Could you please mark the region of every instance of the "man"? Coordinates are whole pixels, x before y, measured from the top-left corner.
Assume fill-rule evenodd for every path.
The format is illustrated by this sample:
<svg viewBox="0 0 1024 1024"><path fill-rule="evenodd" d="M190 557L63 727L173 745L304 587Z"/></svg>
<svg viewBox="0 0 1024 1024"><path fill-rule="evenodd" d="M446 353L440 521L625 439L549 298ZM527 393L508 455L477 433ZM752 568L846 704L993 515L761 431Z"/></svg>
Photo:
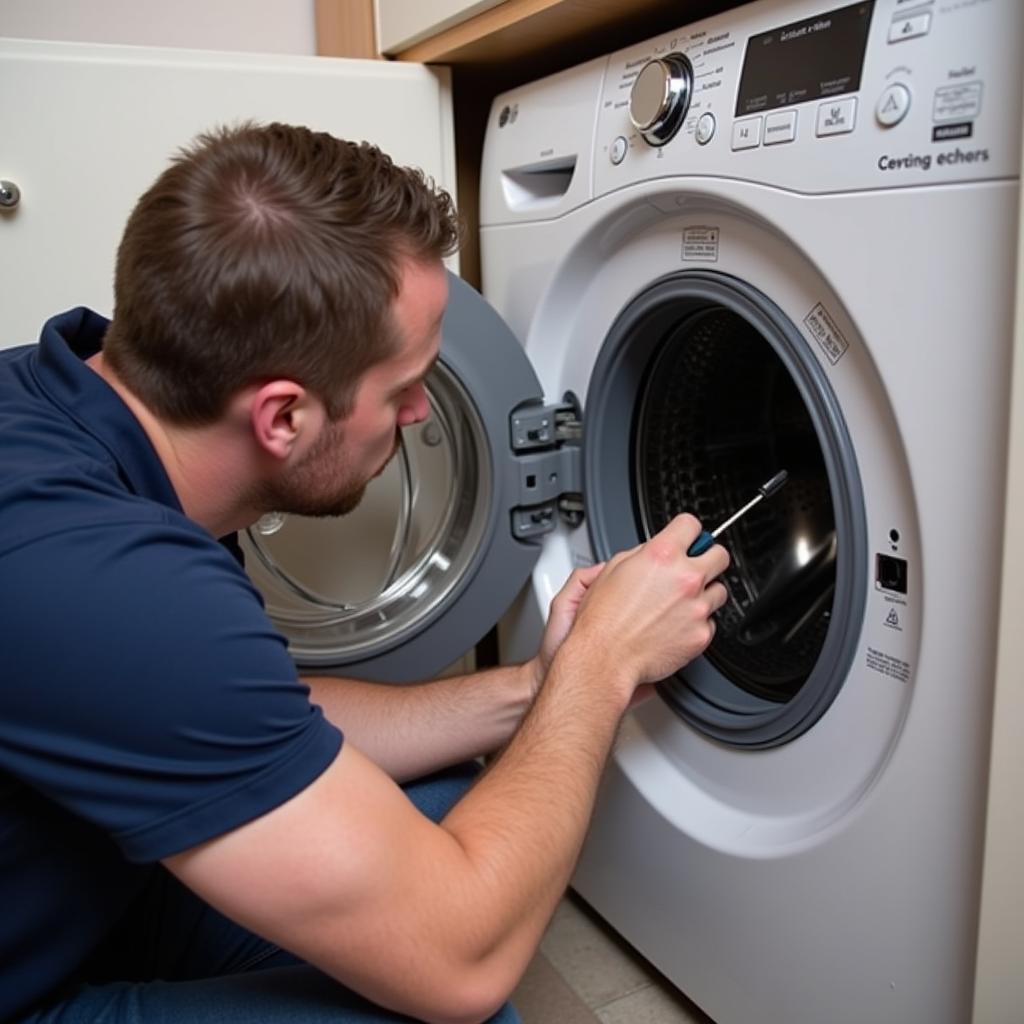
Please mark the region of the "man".
<svg viewBox="0 0 1024 1024"><path fill-rule="evenodd" d="M683 515L648 543L573 576L555 600L540 650L531 663L400 689L339 679L301 681L225 538L269 511L344 515L394 454L402 428L428 416L424 381L438 357L447 281L441 260L458 242L451 199L374 149L292 127L251 125L202 137L167 169L134 208L118 252L113 323L80 308L47 322L38 346L12 350L0 357L0 616L5 631L0 699L0 1018L28 1021L331 1021L516 1019L503 1004L526 966L571 875L616 724L642 687L674 672L709 644L728 557L720 546L693 560L684 556L700 525ZM461 761L502 750L468 792ZM447 770L404 792L399 783Z"/></svg>

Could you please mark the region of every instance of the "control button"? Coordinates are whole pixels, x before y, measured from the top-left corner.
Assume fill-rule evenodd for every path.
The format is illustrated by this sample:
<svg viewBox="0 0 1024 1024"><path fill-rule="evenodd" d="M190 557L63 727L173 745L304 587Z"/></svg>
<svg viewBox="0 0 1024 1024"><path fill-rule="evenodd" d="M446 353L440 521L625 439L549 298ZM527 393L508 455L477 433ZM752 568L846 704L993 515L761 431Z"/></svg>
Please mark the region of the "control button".
<svg viewBox="0 0 1024 1024"><path fill-rule="evenodd" d="M902 121L910 109L911 98L910 90L904 85L900 83L895 83L888 86L880 96L876 106L876 117L879 123L885 127L891 127Z"/></svg>
<svg viewBox="0 0 1024 1024"><path fill-rule="evenodd" d="M619 135L613 142L610 148L610 159L613 165L619 165L624 159L628 149L627 139Z"/></svg>
<svg viewBox="0 0 1024 1024"><path fill-rule="evenodd" d="M716 130L716 121L714 116L711 112L706 112L700 116L697 122L695 133L696 141L701 145L705 145L710 142L714 135Z"/></svg>
<svg viewBox="0 0 1024 1024"><path fill-rule="evenodd" d="M765 146L779 143L792 142L796 136L797 111L784 111L767 115L765 120L764 141Z"/></svg>
<svg viewBox="0 0 1024 1024"><path fill-rule="evenodd" d="M931 12L922 13L894 20L890 26L888 37L888 42L893 43L907 39L915 38L926 35L930 28Z"/></svg>
<svg viewBox="0 0 1024 1024"><path fill-rule="evenodd" d="M846 99L826 102L820 105L817 113L816 134L820 137L848 133L853 131L855 122L856 97Z"/></svg>
<svg viewBox="0 0 1024 1024"><path fill-rule="evenodd" d="M759 147L761 138L762 117L758 116L734 122L732 137L732 150L738 150L749 149Z"/></svg>

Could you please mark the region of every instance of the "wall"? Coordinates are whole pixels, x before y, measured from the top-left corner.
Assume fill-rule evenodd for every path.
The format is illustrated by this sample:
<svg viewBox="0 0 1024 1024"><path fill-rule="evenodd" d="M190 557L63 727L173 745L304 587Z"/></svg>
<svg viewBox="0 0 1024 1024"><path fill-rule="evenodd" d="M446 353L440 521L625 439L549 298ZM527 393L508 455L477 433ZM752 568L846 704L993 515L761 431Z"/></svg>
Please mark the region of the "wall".
<svg viewBox="0 0 1024 1024"><path fill-rule="evenodd" d="M1024 1019L1024 885L1021 880L1021 867L1024 862L1024 816L1021 812L1021 795L1024 779L1024 628L1024 403L1024 199L1023 195L1017 266L1017 311L1013 366L1003 575L984 869L978 946L974 1017L975 1024L1017 1024Z"/></svg>
<svg viewBox="0 0 1024 1024"><path fill-rule="evenodd" d="M313 0L115 0L2 0L0 7L0 36L91 42L296 54L316 54Z"/></svg>

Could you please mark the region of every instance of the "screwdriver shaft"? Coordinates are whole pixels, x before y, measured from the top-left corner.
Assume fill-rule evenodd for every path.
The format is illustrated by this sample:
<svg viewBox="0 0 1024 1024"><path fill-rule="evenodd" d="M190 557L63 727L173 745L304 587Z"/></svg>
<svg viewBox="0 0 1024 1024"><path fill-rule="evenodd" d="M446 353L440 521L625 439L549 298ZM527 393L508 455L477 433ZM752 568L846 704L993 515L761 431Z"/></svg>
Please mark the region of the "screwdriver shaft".
<svg viewBox="0 0 1024 1024"><path fill-rule="evenodd" d="M788 478L787 470L782 470L758 488L758 494L723 522L711 531L704 530L688 549L687 554L692 557L702 554L711 547L717 537L763 499L772 495L781 488Z"/></svg>
<svg viewBox="0 0 1024 1024"><path fill-rule="evenodd" d="M734 513L711 532L711 537L716 538L725 530L765 498L763 493L758 495L741 508Z"/></svg>

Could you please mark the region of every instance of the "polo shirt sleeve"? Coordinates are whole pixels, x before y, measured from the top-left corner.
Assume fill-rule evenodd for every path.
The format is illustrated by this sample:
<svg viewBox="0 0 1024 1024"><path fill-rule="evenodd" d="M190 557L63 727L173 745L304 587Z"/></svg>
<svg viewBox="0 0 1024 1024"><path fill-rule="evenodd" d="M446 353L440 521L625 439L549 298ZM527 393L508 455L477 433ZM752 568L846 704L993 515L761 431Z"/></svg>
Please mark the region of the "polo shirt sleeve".
<svg viewBox="0 0 1024 1024"><path fill-rule="evenodd" d="M311 701L281 638L269 622L257 592L227 551L186 519L169 517L167 521L80 526L46 540L44 565L36 543L4 558L5 583L0 615L9 639L4 658L8 675L0 703L0 742L7 768L49 798L106 831L131 861L155 861L228 831L268 812L310 785L336 757L343 737Z"/></svg>

